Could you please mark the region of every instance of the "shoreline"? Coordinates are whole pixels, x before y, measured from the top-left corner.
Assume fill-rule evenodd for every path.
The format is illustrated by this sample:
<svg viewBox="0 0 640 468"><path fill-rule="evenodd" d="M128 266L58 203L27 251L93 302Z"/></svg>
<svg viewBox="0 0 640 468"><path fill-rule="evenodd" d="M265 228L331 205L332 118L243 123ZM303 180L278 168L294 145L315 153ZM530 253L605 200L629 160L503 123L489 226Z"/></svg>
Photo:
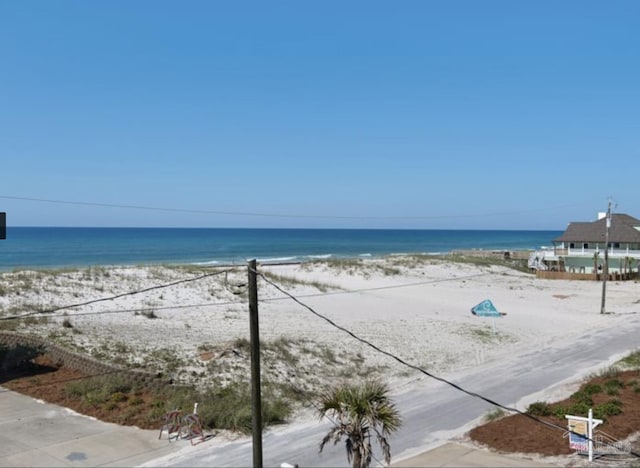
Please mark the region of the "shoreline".
<svg viewBox="0 0 640 468"><path fill-rule="evenodd" d="M308 263L379 260L396 257L419 257L449 259L453 256L464 256L493 259L526 260L536 249L479 249L454 249L444 252L408 252L379 254L335 255L331 254L323 255L304 255L281 258L255 258L259 265L272 266L298 265ZM172 262L124 263L65 264L40 266L34 265L0 266L0 274L24 271L49 272L60 272L98 268L114 269L119 268L152 268L156 267L179 268L193 267L198 268L229 268L246 266L251 259L244 261L232 262L215 260L203 262L192 261Z"/></svg>

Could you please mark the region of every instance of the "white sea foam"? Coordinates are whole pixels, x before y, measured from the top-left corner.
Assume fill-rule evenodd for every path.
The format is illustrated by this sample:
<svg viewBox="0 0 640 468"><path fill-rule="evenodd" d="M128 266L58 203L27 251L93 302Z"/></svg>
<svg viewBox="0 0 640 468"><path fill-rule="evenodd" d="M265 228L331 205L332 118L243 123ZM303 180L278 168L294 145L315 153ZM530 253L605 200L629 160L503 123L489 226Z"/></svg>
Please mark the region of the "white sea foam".
<svg viewBox="0 0 640 468"><path fill-rule="evenodd" d="M324 254L322 255L310 255L306 256L309 258L318 259L327 259L332 257L334 255L330 254Z"/></svg>
<svg viewBox="0 0 640 468"><path fill-rule="evenodd" d="M220 263L219 261L213 260L212 261L200 262L194 262L193 265L204 266L211 265L215 265Z"/></svg>
<svg viewBox="0 0 640 468"><path fill-rule="evenodd" d="M257 262L266 263L289 262L297 259L297 257L293 256L289 256L291 257L272 257L260 258L256 260L259 261Z"/></svg>
<svg viewBox="0 0 640 468"><path fill-rule="evenodd" d="M360 254L359 257L372 257L372 254L370 253L363 253L365 254Z"/></svg>

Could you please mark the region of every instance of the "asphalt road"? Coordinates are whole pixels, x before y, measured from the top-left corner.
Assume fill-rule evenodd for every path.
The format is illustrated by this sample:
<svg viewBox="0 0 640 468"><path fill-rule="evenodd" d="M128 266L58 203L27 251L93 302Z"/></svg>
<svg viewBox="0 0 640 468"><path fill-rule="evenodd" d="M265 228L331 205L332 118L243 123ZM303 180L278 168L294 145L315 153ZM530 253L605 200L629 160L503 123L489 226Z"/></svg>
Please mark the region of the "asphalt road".
<svg viewBox="0 0 640 468"><path fill-rule="evenodd" d="M640 316L630 315L625 327L592 332L563 346L537 350L482 367L457 379L453 376L448 378L463 388L482 395L507 406L515 406L520 402L532 403L535 394L573 380L579 380L593 370L604 367L640 347ZM403 426L390 440L395 461L420 453L430 447L435 447L471 428L475 421L495 408L490 404L425 376L417 385L412 385L410 390L392 395L403 417ZM307 467L348 466L344 444L327 445L322 454L318 453L319 442L332 426L327 421L301 423L271 430L263 435L263 466L280 466L282 462ZM213 466L224 467L252 466L253 462L251 437L223 444L204 444L196 451L189 449L149 462L145 466ZM518 408L523 409L526 405L520 404ZM377 460L383 458L377 453Z"/></svg>

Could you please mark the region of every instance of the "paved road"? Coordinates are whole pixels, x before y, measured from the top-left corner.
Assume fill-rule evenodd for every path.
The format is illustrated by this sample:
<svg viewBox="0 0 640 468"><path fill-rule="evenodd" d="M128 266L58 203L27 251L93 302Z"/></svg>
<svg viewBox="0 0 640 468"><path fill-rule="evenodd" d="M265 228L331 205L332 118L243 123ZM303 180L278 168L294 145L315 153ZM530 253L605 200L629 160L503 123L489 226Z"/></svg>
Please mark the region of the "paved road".
<svg viewBox="0 0 640 468"><path fill-rule="evenodd" d="M519 403L531 403L536 393L545 391L564 382L582 378L591 370L606 366L640 346L640 316L630 315L625 327L592 332L577 340L571 340L566 346L537 350L483 367L458 379L450 378L457 384L468 390L481 394L505 405L513 406ZM424 452L426 448L439 446L451 438L462 434L472 427L473 423L494 408L488 403L460 392L447 385L425 377L419 386L393 396L405 421L399 432L390 440L395 460L400 460ZM263 438L263 461L265 466L279 466L284 462L306 467L347 466L344 445L326 446L322 454L318 454L318 444L331 426L328 422L308 422L269 431ZM252 466L252 445L249 439L222 444L213 441L209 447L203 446L196 451L189 449L152 461L146 466Z"/></svg>

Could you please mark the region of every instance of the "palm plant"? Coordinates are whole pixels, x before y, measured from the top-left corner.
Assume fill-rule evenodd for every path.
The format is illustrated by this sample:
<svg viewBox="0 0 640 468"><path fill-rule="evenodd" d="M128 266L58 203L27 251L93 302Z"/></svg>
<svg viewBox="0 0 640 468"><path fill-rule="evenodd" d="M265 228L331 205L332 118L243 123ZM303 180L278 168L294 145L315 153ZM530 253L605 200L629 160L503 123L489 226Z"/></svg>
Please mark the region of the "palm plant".
<svg viewBox="0 0 640 468"><path fill-rule="evenodd" d="M321 441L320 452L331 439L336 444L341 441L342 437L346 438L347 461L352 463L352 468L366 468L370 466L372 455L371 438L374 432L385 457L385 461L388 465L391 459L390 446L387 439L389 435L398 429L401 424L401 419L398 411L388 395L388 388L384 384L377 381L368 381L361 385L342 385L328 390L320 397L318 410L320 418L327 416L336 424Z"/></svg>

